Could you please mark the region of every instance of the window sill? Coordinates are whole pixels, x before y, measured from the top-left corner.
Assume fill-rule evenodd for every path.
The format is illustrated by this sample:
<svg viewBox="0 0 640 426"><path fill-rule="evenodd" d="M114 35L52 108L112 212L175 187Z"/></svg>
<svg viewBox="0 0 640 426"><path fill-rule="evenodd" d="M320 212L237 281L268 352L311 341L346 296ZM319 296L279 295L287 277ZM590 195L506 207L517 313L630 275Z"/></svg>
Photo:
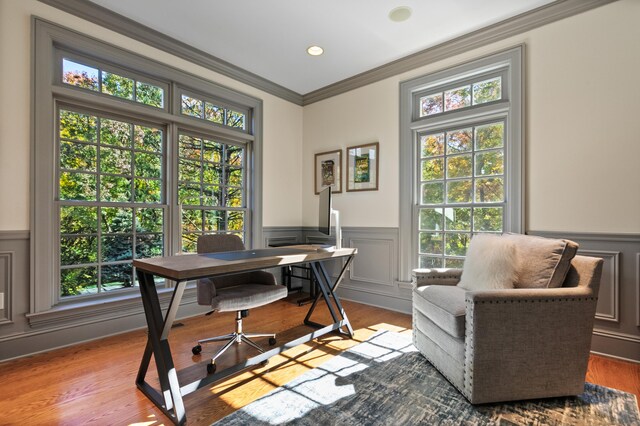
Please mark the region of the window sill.
<svg viewBox="0 0 640 426"><path fill-rule="evenodd" d="M82 325L140 314L144 312L139 292L122 295L115 295L109 298L58 305L46 311L26 314L30 326L35 329ZM195 283L188 284L181 302L181 306L188 304L196 303ZM169 288L158 289L158 294L161 306L163 310L167 308L173 294L173 289Z"/></svg>

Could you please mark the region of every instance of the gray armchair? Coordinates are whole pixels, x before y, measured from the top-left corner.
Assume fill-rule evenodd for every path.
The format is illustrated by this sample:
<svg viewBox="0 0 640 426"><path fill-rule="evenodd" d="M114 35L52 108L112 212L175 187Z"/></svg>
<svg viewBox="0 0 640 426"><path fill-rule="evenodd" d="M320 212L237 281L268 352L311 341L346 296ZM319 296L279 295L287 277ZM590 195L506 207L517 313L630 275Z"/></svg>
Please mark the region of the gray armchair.
<svg viewBox="0 0 640 426"><path fill-rule="evenodd" d="M557 288L522 288L467 291L457 285L462 273L462 269L414 270L413 313L413 342L421 352L472 404L573 395L583 393L603 260L575 255L562 286Z"/></svg>
<svg viewBox="0 0 640 426"><path fill-rule="evenodd" d="M248 310L271 303L287 296L287 288L277 283L273 274L263 271L254 271L243 273L197 280L197 298L198 304L211 306L213 312L236 312L236 326L234 332L224 335L199 340L192 350L194 355L200 354L202 350L202 343L217 341L228 341L213 357L207 367L208 374L214 373L216 369L215 360L235 343L240 344L244 342L261 352L265 351L250 339L257 337L269 337L269 344L273 346L276 342L276 335L272 333L268 334L244 333L242 327L242 319L248 315ZM197 240L197 253L208 253L245 250L242 240L236 235L226 234L202 235Z"/></svg>

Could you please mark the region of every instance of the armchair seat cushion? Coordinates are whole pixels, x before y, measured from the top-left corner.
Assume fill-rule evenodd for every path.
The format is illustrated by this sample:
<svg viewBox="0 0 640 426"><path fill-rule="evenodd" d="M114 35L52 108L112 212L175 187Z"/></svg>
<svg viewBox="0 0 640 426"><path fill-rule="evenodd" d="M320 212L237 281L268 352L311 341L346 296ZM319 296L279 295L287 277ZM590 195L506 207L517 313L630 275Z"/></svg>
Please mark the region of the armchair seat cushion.
<svg viewBox="0 0 640 426"><path fill-rule="evenodd" d="M287 287L280 285L276 285L247 284L239 286L234 286L222 288L217 290L217 294L211 299L211 306L213 310L222 312L235 311L250 309L268 304L287 296Z"/></svg>
<svg viewBox="0 0 640 426"><path fill-rule="evenodd" d="M432 322L450 335L455 338L464 338L465 334L465 311L466 307L465 298L465 289L457 286L449 286L431 285L415 288L413 295L413 303L415 308Z"/></svg>

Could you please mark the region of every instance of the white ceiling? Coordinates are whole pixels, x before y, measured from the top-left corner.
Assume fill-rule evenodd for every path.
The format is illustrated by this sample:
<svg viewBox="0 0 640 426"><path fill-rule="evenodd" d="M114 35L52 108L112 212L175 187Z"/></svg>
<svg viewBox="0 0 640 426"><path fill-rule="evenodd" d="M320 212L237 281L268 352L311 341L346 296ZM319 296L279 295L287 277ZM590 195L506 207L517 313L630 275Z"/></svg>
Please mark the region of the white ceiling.
<svg viewBox="0 0 640 426"><path fill-rule="evenodd" d="M554 0L270 0L182 0L90 0L93 2L171 37L298 93L305 94L489 25L549 3ZM411 17L405 22L393 22L388 17L389 12L399 6L408 6L412 11ZM324 48L325 53L318 57L309 56L305 49L313 44Z"/></svg>

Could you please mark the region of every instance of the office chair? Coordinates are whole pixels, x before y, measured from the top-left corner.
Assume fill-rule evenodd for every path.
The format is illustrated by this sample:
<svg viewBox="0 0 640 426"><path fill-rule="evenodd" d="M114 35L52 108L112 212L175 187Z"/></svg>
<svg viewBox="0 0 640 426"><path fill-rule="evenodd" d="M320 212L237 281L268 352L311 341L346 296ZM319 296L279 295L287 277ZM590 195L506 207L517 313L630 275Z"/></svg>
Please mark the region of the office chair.
<svg viewBox="0 0 640 426"><path fill-rule="evenodd" d="M263 353L263 349L250 339L257 337L269 337L269 345L276 345L276 334L267 334L245 333L242 327L242 319L247 316L249 309L265 305L286 297L288 293L286 286L278 285L273 274L263 271L254 271L244 273L201 279L197 281L197 298L198 304L211 306L213 310L206 315L216 312L236 312L236 325L234 333L199 340L192 350L193 355L198 355L202 350L202 343L217 341L228 341L212 358L207 367L208 374L213 374L216 369L215 360L235 343L239 344L243 342ZM197 250L198 254L244 250L244 244L238 235L225 234L201 235L197 241Z"/></svg>

